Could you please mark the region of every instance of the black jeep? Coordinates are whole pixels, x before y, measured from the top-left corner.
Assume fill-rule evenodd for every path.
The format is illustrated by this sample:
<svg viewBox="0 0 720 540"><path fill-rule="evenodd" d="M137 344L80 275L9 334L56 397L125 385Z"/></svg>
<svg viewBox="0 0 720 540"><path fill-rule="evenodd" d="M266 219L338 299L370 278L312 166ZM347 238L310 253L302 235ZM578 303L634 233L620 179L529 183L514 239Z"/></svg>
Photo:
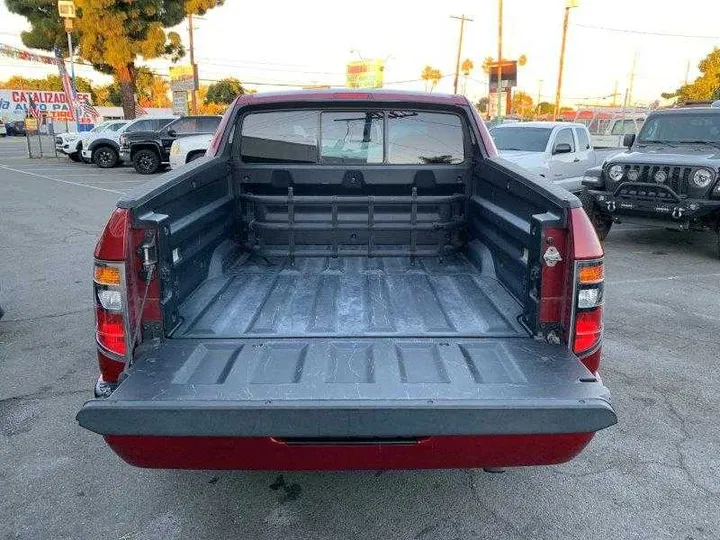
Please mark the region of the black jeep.
<svg viewBox="0 0 720 540"><path fill-rule="evenodd" d="M169 162L169 155L172 144L177 138L203 134L214 134L221 120L221 116L186 116L173 121L160 130L154 131L138 131L120 136L120 156L125 161L131 161L137 173L146 174L153 174Z"/></svg>
<svg viewBox="0 0 720 540"><path fill-rule="evenodd" d="M718 234L718 248L720 251L720 108L694 108L657 111L650 114L638 135L625 135L625 145L629 149L610 158L603 165L588 170L583 181L584 189L581 199L600 239L605 239L614 221L643 222L681 230L715 230Z"/></svg>

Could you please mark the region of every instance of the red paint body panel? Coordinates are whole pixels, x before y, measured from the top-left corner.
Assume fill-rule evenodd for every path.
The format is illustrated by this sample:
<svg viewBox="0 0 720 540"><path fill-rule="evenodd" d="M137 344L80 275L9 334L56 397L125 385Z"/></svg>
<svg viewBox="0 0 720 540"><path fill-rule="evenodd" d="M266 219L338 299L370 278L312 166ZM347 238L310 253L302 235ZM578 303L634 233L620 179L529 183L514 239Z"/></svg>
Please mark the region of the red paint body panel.
<svg viewBox="0 0 720 540"><path fill-rule="evenodd" d="M292 445L270 438L117 436L105 436L107 443L125 462L138 467L175 469L279 470L435 469L456 468L506 467L559 464L568 461L577 455L592 439L593 433L480 436L453 436L431 437L414 444L342 445Z"/></svg>

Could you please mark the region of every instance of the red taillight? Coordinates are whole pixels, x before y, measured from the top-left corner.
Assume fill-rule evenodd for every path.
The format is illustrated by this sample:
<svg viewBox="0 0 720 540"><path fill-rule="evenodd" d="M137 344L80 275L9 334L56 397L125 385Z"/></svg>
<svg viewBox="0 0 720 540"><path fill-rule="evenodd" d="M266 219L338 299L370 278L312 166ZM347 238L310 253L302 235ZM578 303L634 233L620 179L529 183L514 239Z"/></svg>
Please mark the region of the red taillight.
<svg viewBox="0 0 720 540"><path fill-rule="evenodd" d="M101 377L104 382L115 383L117 382L121 374L124 370L126 366L125 362L115 360L109 357L98 350L97 356Z"/></svg>
<svg viewBox="0 0 720 540"><path fill-rule="evenodd" d="M596 307L596 308L578 313L576 317L574 338L573 349L576 354L581 354L589 351L599 344L602 336L602 307Z"/></svg>
<svg viewBox="0 0 720 540"><path fill-rule="evenodd" d="M118 208L111 215L98 241L95 251L95 258L107 261L126 261L128 254L128 245L130 225L130 219L129 210Z"/></svg>
<svg viewBox="0 0 720 540"><path fill-rule="evenodd" d="M108 311L97 305L96 310L96 336L98 343L108 351L123 357L127 353L126 339L126 333L124 317L122 313L117 313Z"/></svg>

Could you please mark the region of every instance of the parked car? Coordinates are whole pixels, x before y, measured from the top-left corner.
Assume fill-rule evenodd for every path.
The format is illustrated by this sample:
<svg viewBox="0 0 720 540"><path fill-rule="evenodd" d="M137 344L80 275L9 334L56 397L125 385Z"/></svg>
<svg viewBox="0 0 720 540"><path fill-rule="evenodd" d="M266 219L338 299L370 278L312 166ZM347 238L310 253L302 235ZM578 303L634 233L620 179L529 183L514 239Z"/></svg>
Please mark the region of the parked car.
<svg viewBox="0 0 720 540"><path fill-rule="evenodd" d="M145 116L128 121L115 132L105 132L97 134L90 134L82 139L83 148L82 155L84 161L94 163L101 168L111 168L116 166L122 161L120 155L120 137L128 133L161 129L178 117L169 115L167 116Z"/></svg>
<svg viewBox="0 0 720 540"><path fill-rule="evenodd" d="M718 230L718 252L720 256L720 183L718 172L720 168L720 108L668 109L650 113L638 136L631 134L625 136L627 151L616 155L601 167L596 167L587 171L583 184L586 188L581 198L600 238L605 239L614 221L624 221L651 224L684 230Z"/></svg>
<svg viewBox="0 0 720 540"><path fill-rule="evenodd" d="M4 123L1 119L0 122L0 137L4 137L7 135L7 131Z"/></svg>
<svg viewBox="0 0 720 540"><path fill-rule="evenodd" d="M608 392L598 376L602 334L603 251L578 198L500 158L475 108L465 97L409 92L328 90L240 96L229 109L202 162L181 171L173 171L121 197L95 249L94 289L100 374L93 398L76 415L81 426L104 436L108 445L127 462L142 467L220 469L353 469L489 467L554 464L574 458L599 430L617 423Z"/></svg>
<svg viewBox="0 0 720 540"><path fill-rule="evenodd" d="M170 160L169 154L173 142L178 138L202 134L214 134L221 120L221 116L186 116L178 119L158 131L138 132L121 136L120 142L122 159L131 161L138 174L153 174L159 171L164 165L168 165Z"/></svg>
<svg viewBox="0 0 720 540"><path fill-rule="evenodd" d="M8 136L23 136L26 134L25 121L11 121L5 123L6 131Z"/></svg>
<svg viewBox="0 0 720 540"><path fill-rule="evenodd" d="M177 139L173 142L170 150L169 159L170 169L176 169L196 159L203 157L212 139L213 135L207 134L202 135L192 136Z"/></svg>
<svg viewBox="0 0 720 540"><path fill-rule="evenodd" d="M113 120L99 123L88 132L67 132L56 135L55 140L55 145L56 151L67 155L71 160L76 162L81 161L82 155L83 141L86 137L108 132L115 132L127 122L123 120Z"/></svg>
<svg viewBox="0 0 720 540"><path fill-rule="evenodd" d="M490 132L502 158L506 159L574 193L582 192L582 178L587 169L601 163L608 152L599 155L592 146L587 128L582 124L566 122L528 122L524 123L502 124L492 128Z"/></svg>
<svg viewBox="0 0 720 540"><path fill-rule="evenodd" d="M591 143L596 149L601 148L623 148L623 142L625 134L637 134L641 128L645 120L646 114L640 115L632 115L626 118L616 118L608 121L603 133L597 134L591 134Z"/></svg>

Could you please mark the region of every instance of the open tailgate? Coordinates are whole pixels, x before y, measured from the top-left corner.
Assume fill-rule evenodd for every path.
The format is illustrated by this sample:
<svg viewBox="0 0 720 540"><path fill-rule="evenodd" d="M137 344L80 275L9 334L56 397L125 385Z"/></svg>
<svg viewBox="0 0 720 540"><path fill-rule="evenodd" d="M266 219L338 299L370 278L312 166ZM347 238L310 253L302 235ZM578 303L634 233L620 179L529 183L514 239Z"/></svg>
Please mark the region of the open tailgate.
<svg viewBox="0 0 720 540"><path fill-rule="evenodd" d="M194 339L171 340L141 350L127 377L109 398L89 400L76 416L81 426L104 435L128 435L316 438L565 433L593 432L615 424L617 420L609 401L609 391L566 349L527 338L487 339L373 339L244 340Z"/></svg>

